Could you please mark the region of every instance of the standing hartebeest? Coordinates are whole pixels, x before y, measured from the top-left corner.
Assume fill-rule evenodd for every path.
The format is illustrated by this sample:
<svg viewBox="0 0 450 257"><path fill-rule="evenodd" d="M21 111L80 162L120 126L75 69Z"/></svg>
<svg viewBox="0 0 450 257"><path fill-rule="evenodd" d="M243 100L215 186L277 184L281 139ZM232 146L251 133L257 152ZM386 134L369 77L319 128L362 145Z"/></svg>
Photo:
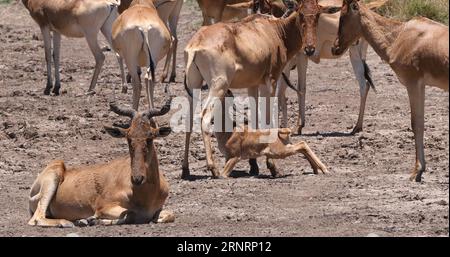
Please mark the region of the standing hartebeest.
<svg viewBox="0 0 450 257"><path fill-rule="evenodd" d="M309 33L315 33L315 27L312 31L308 25L304 30L304 13L319 12L324 13L333 11L336 7L323 7L312 10L307 9L312 5L305 3L318 1L316 0L304 0L296 12L290 11L291 13L280 19L268 17L264 15L254 15L234 23L220 23L201 28L192 38L185 49L186 73L185 87L189 90L201 88L203 80L209 86L210 90L201 113L201 125L202 137L205 145L207 164L207 169L211 171L214 178L219 175L212 155L211 138L208 133L215 99L222 99L228 88L247 88L249 96L256 98L259 89L262 96L267 99L271 96L276 83L285 65L302 47L302 39ZM185 150L182 178L189 175L189 165L188 161L190 136L192 132L192 108L191 106L190 127L186 133ZM269 116L269 105L266 103L266 117ZM189 94L189 100L191 105L195 96Z"/></svg>
<svg viewBox="0 0 450 257"><path fill-rule="evenodd" d="M407 22L402 22L384 17L370 10L367 6L356 0L344 0L340 17L339 31L332 52L339 55L360 37L364 37L379 56L391 66L402 84L406 86L409 98L411 111L411 125L414 133L416 153L416 163L410 179L420 182L422 174L425 170L425 162L423 138L424 134L424 113L425 85L433 86L448 91L449 87L449 30L447 26L425 18L415 18Z"/></svg>
<svg viewBox="0 0 450 257"><path fill-rule="evenodd" d="M297 92L299 112L297 116L297 120L296 133L301 134L302 129L306 123L305 107L306 103L306 76L308 60L318 63L323 59L333 59L341 57L344 53L338 56L331 54L331 47L338 31L339 17L339 13L316 16L305 17L308 19L315 20L315 25L317 28L317 35L311 34L311 36L316 36L316 38L311 38L307 41L312 42L316 42L315 45L309 44L309 51L299 52L295 58L285 67L284 72L288 78L291 70L297 68L298 81L297 85L298 87ZM370 87L374 87L370 74L370 70L365 61L368 45L365 40L359 40L357 43L350 46L349 51L350 60L360 89L360 105L358 119L356 124L351 133L352 134L362 131L364 114L367 96ZM257 0L253 0L257 2L258 8L262 13L267 12L279 17L279 13L286 8L279 4L279 1ZM285 80L279 79L279 90L277 94L279 98L279 105L282 112L282 126L287 128L287 109L285 95L285 91L287 87ZM319 0L319 3L326 6L333 5L342 5L342 0ZM387 1L370 2L370 8L378 8ZM308 24L314 24L313 20Z"/></svg>
<svg viewBox="0 0 450 257"><path fill-rule="evenodd" d="M64 1L56 0L22 0L23 4L29 10L30 14L39 26L43 36L47 69L47 83L44 94L49 95L52 88L55 95L59 95L60 86L59 65L61 34L68 37L85 37L89 47L95 58L95 68L88 92L91 95L94 91L98 77L104 62L105 57L98 43L97 36L100 30L110 45L112 44L111 32L112 24L117 16L117 7L121 2L118 0L68 0ZM53 88L51 67L52 61L52 55L55 68L55 84ZM124 76L122 63L119 56L118 59L122 77ZM53 35L53 54L52 49L52 33Z"/></svg>
<svg viewBox="0 0 450 257"><path fill-rule="evenodd" d="M153 108L153 98L156 66L158 62L169 53L171 42L171 35L166 25L160 18L152 0L133 0L129 8L124 11L114 22L112 36L114 49L125 61L132 79L133 87L133 109L138 110L139 101L141 89L141 83L138 71L138 67L147 67L145 77L145 81L148 103Z"/></svg>
<svg viewBox="0 0 450 257"><path fill-rule="evenodd" d="M67 169L61 160L52 161L38 176L31 188L29 202L29 209L32 216L28 224L35 226L60 227L71 227L75 225L89 225L98 224L111 225L129 223L170 222L174 221L174 214L169 211L161 211L169 193L169 186L164 176L159 169L157 154L153 139L166 136L172 131L167 127L156 127L152 118L166 114L170 109L170 101L160 110L152 109L139 113L131 109L122 108L113 104L110 109L117 114L130 117L132 120L129 128L105 127L106 131L114 137L127 137L130 152L129 156L113 160L105 164Z"/></svg>
<svg viewBox="0 0 450 257"><path fill-rule="evenodd" d="M166 24L172 36L172 44L171 49L166 59L162 75L161 76L161 82L164 82L168 75L170 67L169 66L171 59L172 61L172 68L170 77L168 82L175 82L176 74L176 55L178 43L177 28L180 12L183 4L183 0L153 0L153 3L157 10L160 17ZM130 7L133 0L121 0L120 6L118 8L119 14L120 14ZM123 91L127 92L123 84Z"/></svg>

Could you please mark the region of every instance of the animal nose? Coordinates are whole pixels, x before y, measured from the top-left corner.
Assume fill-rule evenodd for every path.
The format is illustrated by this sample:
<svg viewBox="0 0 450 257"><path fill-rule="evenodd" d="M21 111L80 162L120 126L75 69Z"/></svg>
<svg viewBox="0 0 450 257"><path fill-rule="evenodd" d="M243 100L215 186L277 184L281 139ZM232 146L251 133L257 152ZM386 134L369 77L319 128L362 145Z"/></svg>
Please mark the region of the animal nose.
<svg viewBox="0 0 450 257"><path fill-rule="evenodd" d="M315 51L315 47L311 46L306 46L304 50L305 54L308 56L309 56L313 55Z"/></svg>
<svg viewBox="0 0 450 257"><path fill-rule="evenodd" d="M334 45L331 49L332 54L335 55L339 55L340 54L340 50L339 47L335 46Z"/></svg>
<svg viewBox="0 0 450 257"><path fill-rule="evenodd" d="M137 186L142 184L144 180L144 176L132 176L131 179L132 184Z"/></svg>

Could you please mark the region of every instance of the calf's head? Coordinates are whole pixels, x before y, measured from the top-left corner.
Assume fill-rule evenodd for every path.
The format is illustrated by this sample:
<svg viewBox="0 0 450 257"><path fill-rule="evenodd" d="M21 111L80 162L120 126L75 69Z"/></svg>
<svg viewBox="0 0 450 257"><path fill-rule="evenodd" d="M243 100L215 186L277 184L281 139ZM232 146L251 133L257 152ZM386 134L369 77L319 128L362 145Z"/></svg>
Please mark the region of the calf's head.
<svg viewBox="0 0 450 257"><path fill-rule="evenodd" d="M158 137L164 137L170 134L171 130L170 127L157 127L155 122L153 121L153 117L164 115L170 111L171 98L166 103L160 110L152 109L142 112L138 112L130 108L126 108L118 106L115 104L110 104L110 109L118 115L130 117L132 119L129 128L123 128L115 126L111 127L105 126L105 131L112 136L119 138L124 137L128 140L129 151L131 159L131 180L132 184L137 186L143 184L146 180L151 158L151 153L153 150L153 140Z"/></svg>
<svg viewBox="0 0 450 257"><path fill-rule="evenodd" d="M335 55L339 55L343 54L346 49L357 40L361 37L360 12L359 14L360 5L359 0L344 0L340 16L339 23L338 35L336 39L332 48L332 53Z"/></svg>

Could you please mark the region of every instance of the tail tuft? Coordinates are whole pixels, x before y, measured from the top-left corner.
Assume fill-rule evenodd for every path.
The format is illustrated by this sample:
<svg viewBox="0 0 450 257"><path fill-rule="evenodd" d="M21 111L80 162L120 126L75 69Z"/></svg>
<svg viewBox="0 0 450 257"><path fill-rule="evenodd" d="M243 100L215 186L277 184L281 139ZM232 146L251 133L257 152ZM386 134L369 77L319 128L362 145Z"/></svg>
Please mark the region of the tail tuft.
<svg viewBox="0 0 450 257"><path fill-rule="evenodd" d="M371 77L371 73L370 69L365 60L363 60L364 71L364 75L367 81L367 82L369 85L374 91L374 92L378 92L377 91L374 85L373 81Z"/></svg>

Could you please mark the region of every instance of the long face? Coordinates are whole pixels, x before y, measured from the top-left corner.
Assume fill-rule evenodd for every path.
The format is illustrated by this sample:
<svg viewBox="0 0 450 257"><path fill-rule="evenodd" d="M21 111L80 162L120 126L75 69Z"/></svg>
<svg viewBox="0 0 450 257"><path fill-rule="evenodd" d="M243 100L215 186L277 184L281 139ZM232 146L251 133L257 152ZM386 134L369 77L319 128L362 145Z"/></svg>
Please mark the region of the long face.
<svg viewBox="0 0 450 257"><path fill-rule="evenodd" d="M317 35L317 29L320 16L323 13L327 13L331 14L339 11L340 7L336 7L332 6L326 7L319 5L317 0L305 0L300 3L298 12L299 14L299 19L301 26L301 34L303 42L303 46L302 47L304 52L308 57L314 54L316 49Z"/></svg>
<svg viewBox="0 0 450 257"><path fill-rule="evenodd" d="M339 55L343 54L346 50L351 45L361 37L360 13L359 12L360 6L358 0L344 0L341 12L339 23L338 36L332 48L332 53L335 55Z"/></svg>
<svg viewBox="0 0 450 257"><path fill-rule="evenodd" d="M152 160L151 156L153 149L153 140L158 137L163 137L168 135L171 131L170 127L156 127L156 125L152 118L154 116L164 115L166 110L160 112L155 115L155 111L150 111L138 113L128 110L132 117L130 128L110 127L105 126L105 130L114 137L124 137L127 139L131 161L131 181L133 185L138 186L146 182L149 169L150 161ZM127 116L126 114L120 114Z"/></svg>

